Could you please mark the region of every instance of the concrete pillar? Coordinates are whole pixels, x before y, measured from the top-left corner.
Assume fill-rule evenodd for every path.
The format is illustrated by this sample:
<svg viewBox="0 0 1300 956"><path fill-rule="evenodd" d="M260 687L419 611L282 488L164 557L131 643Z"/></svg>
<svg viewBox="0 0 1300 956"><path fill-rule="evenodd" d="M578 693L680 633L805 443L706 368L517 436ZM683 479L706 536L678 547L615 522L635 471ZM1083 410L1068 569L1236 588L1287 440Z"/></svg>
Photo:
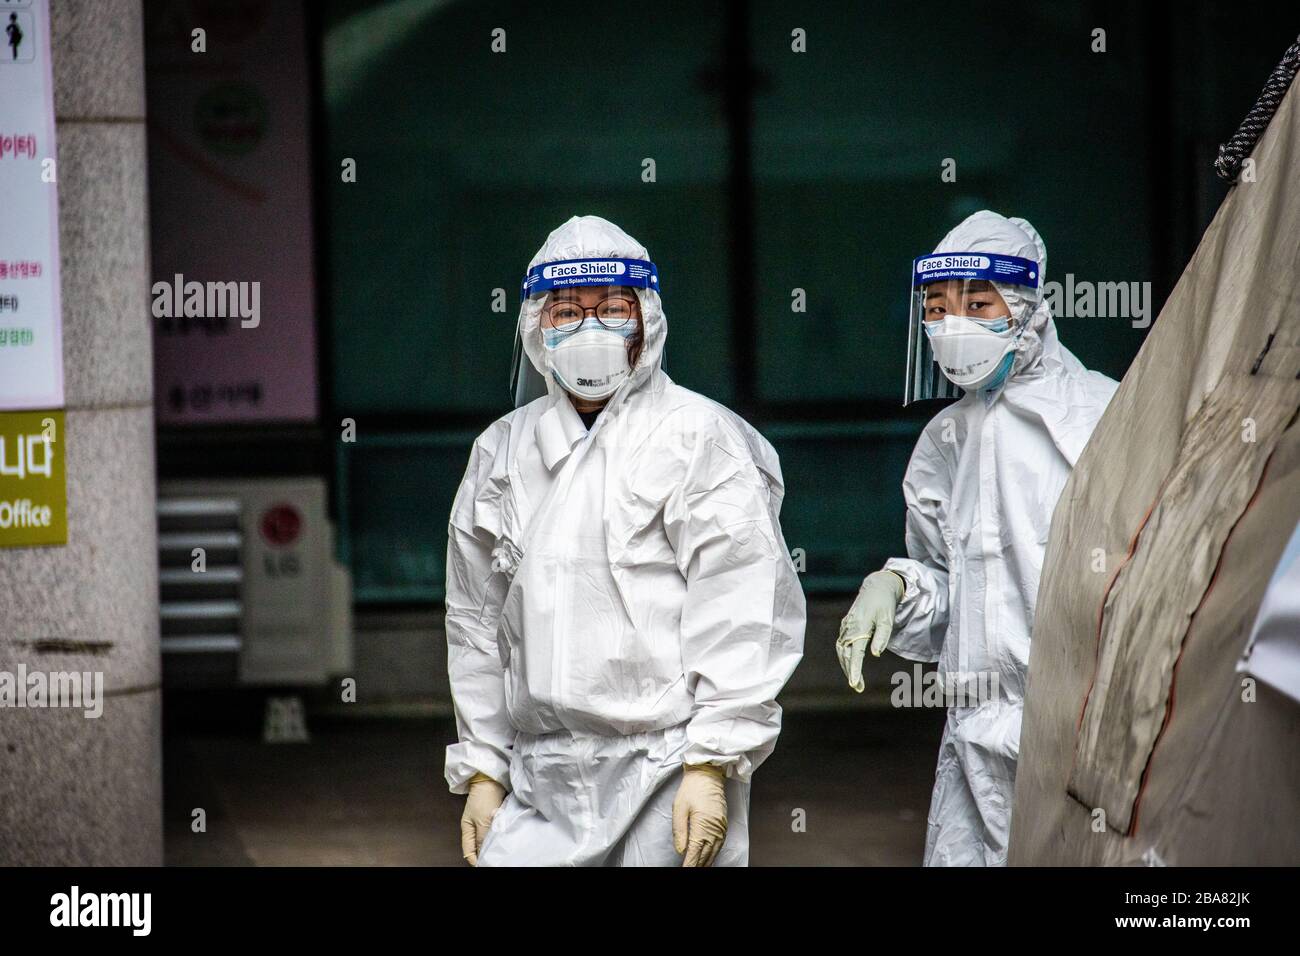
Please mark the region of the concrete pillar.
<svg viewBox="0 0 1300 956"><path fill-rule="evenodd" d="M57 125L65 376L68 537L67 547L0 549L0 670L103 672L106 697L101 718L88 720L78 709L0 710L0 864L156 865L162 863L159 620L158 616L151 330L149 317L145 105L141 0L52 0L52 36Z"/></svg>

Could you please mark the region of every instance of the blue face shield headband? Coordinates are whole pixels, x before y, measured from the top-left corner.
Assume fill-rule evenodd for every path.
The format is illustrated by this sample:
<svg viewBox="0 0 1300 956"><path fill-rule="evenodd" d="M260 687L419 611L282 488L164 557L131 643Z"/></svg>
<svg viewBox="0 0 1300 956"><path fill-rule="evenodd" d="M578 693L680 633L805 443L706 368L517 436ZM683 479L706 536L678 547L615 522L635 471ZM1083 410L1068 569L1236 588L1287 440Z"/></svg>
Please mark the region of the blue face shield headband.
<svg viewBox="0 0 1300 956"><path fill-rule="evenodd" d="M613 285L659 291L657 267L648 260L615 258L586 258L543 263L529 269L523 281L521 294L524 299L544 293L553 289L582 286Z"/></svg>
<svg viewBox="0 0 1300 956"><path fill-rule="evenodd" d="M1039 286L1038 264L1032 260L1014 256L983 253L943 253L917 257L914 261L912 286L914 290L924 285L939 281L954 280L981 280L1026 286L1035 289Z"/></svg>

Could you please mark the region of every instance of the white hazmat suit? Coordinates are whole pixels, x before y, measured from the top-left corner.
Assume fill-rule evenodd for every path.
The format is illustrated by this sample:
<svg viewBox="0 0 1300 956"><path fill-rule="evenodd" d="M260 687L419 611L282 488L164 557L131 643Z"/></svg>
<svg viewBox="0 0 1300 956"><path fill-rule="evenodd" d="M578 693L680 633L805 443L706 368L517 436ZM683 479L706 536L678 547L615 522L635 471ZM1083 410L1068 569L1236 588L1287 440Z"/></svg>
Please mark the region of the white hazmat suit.
<svg viewBox="0 0 1300 956"><path fill-rule="evenodd" d="M890 559L883 567L901 575L907 587L897 610L889 649L910 660L937 662L951 699L939 756L927 830L925 865L1005 865L1036 595L1053 511L1067 478L1118 383L1086 368L1061 344L1042 290L994 283L1011 310L1012 322L1025 324L1009 376L1001 389L969 393L945 408L926 426L913 452L904 479L907 559ZM1047 249L1029 222L983 211L971 215L944 238L934 252L990 252L1036 260L1045 282Z"/></svg>
<svg viewBox="0 0 1300 956"><path fill-rule="evenodd" d="M503 416L477 438L449 520L446 639L460 741L447 749L446 777L452 791L463 794L476 771L495 779L511 791L494 817L478 857L478 865L681 865L673 846L672 807L684 764L712 764L724 769L730 826L716 866L748 863L747 811L750 776L774 748L782 718L775 698L802 656L805 601L777 521L784 488L777 456L767 441L731 411L672 382L660 366L667 325L658 291L637 289L645 341L636 365L589 430L548 371L540 326L541 302L525 299L518 328L528 358L547 381L548 394ZM552 233L531 264L585 258L649 259L642 245L603 218L575 217Z"/></svg>

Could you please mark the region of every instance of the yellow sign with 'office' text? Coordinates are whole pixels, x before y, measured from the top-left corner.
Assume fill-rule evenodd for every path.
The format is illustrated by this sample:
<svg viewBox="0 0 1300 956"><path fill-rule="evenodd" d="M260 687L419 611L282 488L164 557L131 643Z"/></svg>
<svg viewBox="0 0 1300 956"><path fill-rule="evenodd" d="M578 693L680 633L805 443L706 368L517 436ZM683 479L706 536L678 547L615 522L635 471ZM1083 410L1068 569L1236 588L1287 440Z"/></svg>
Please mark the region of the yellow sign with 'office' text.
<svg viewBox="0 0 1300 956"><path fill-rule="evenodd" d="M67 525L65 453L65 413L61 410L23 412L0 412L0 547L67 544Z"/></svg>

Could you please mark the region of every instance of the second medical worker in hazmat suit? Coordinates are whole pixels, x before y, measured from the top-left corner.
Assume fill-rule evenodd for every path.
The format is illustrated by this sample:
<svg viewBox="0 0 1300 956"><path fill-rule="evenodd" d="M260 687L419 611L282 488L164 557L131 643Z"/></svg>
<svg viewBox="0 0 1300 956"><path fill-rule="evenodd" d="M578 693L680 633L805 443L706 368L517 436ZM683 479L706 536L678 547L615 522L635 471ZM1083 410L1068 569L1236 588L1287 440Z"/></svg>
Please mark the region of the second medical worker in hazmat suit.
<svg viewBox="0 0 1300 956"><path fill-rule="evenodd" d="M861 692L863 654L888 649L912 661L938 661L948 710L929 813L924 861L928 865L1005 865L1036 594L1054 506L1076 461L1118 384L1086 368L1060 344L1043 291L1046 245L1028 222L981 210L963 221L928 255L915 259L907 400L966 392L925 426L904 477L907 558L894 558L866 579L841 629L836 651L851 685Z"/></svg>
<svg viewBox="0 0 1300 956"><path fill-rule="evenodd" d="M517 330L523 353L516 395L542 394L493 423L476 441L450 517L446 596L449 667L460 741L447 749L446 778L453 792L468 794L462 824L462 851L476 865L745 865L748 861L747 814L750 776L774 748L782 717L775 698L802 656L805 602L777 520L784 490L777 455L765 439L729 410L672 382L660 366L667 332L655 267L642 245L604 218L572 218L552 233L529 265Z"/></svg>

